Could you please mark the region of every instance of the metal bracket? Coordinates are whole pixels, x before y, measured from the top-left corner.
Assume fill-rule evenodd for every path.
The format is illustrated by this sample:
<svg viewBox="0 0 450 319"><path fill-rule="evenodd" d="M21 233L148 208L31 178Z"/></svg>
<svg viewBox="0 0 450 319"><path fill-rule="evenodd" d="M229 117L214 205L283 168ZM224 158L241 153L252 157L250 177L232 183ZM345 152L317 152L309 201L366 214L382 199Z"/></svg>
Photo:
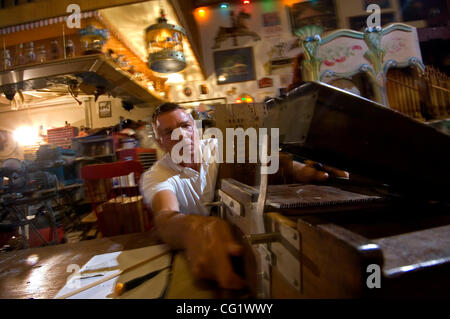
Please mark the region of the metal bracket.
<svg viewBox="0 0 450 319"><path fill-rule="evenodd" d="M219 188L218 193L219 199L228 210L230 212L235 216L243 216L244 214L244 208L241 203L236 200L221 190Z"/></svg>

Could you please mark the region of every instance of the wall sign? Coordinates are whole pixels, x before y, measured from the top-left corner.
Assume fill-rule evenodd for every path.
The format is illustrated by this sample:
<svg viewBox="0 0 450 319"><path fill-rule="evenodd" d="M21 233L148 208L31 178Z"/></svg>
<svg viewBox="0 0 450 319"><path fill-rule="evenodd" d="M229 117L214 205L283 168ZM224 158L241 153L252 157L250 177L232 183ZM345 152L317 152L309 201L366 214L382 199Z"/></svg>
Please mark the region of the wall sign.
<svg viewBox="0 0 450 319"><path fill-rule="evenodd" d="M104 101L98 103L99 107L99 117L102 118L107 118L112 116L111 107L111 101Z"/></svg>
<svg viewBox="0 0 450 319"><path fill-rule="evenodd" d="M272 87L273 85L273 81L272 79L268 77L265 77L258 80L258 86L259 88L263 88Z"/></svg>
<svg viewBox="0 0 450 319"><path fill-rule="evenodd" d="M269 12L271 13L266 13L262 14L263 34L265 38L275 37L279 37L280 36L282 32L281 21L280 16L278 12Z"/></svg>

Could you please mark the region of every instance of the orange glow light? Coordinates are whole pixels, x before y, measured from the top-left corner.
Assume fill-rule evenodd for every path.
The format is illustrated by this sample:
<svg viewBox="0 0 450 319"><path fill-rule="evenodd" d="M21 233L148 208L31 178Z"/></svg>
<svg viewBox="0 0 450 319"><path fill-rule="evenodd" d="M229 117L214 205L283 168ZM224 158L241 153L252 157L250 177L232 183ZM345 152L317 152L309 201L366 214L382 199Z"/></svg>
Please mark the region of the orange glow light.
<svg viewBox="0 0 450 319"><path fill-rule="evenodd" d="M205 7L200 7L195 10L195 13L198 19L202 19L202 20L207 18L208 14L208 9Z"/></svg>
<svg viewBox="0 0 450 319"><path fill-rule="evenodd" d="M286 6L291 6L296 3L302 2L302 0L283 0L283 4Z"/></svg>

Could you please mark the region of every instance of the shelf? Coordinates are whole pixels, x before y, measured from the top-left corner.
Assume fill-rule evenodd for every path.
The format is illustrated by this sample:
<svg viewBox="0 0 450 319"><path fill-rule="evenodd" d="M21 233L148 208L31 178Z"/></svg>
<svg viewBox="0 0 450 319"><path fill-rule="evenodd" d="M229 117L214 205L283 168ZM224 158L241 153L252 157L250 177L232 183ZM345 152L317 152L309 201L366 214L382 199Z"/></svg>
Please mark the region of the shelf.
<svg viewBox="0 0 450 319"><path fill-rule="evenodd" d="M121 99L137 106L152 106L163 102L160 98L134 80L130 74L122 70L110 59L101 54L96 54L77 57L50 61L44 63L21 66L0 72L0 92L22 90L20 91L35 90L51 87L60 86L65 87L75 81L79 84L83 83L85 87L105 88L105 93ZM90 95L94 92L84 92Z"/></svg>
<svg viewBox="0 0 450 319"><path fill-rule="evenodd" d="M113 142L113 138L112 137L108 137L94 138L81 137L79 138L74 138L71 140L76 140L76 142L83 143L89 143L104 142L108 141Z"/></svg>

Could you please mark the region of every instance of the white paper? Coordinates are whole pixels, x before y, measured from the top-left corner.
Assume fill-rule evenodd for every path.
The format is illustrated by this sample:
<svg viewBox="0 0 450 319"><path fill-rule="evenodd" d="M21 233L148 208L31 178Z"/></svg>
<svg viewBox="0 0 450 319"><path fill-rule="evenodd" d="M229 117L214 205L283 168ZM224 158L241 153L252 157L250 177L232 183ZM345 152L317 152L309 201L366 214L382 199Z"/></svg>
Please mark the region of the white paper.
<svg viewBox="0 0 450 319"><path fill-rule="evenodd" d="M124 283L130 280L147 274L153 271L164 268L170 265L171 257L171 252L158 258L148 262L132 270L127 271L120 275L100 284L78 293L67 299L99 299L120 298L143 299L152 299L161 297L168 283L170 269L166 269L153 278L145 282L131 290L123 293L120 297L114 296L114 287L119 282ZM169 249L167 245L156 245L137 249L97 255L92 258L80 269L79 273L70 275L64 287L58 293L55 298L59 297L95 282L113 274L117 274L121 270L127 268Z"/></svg>

